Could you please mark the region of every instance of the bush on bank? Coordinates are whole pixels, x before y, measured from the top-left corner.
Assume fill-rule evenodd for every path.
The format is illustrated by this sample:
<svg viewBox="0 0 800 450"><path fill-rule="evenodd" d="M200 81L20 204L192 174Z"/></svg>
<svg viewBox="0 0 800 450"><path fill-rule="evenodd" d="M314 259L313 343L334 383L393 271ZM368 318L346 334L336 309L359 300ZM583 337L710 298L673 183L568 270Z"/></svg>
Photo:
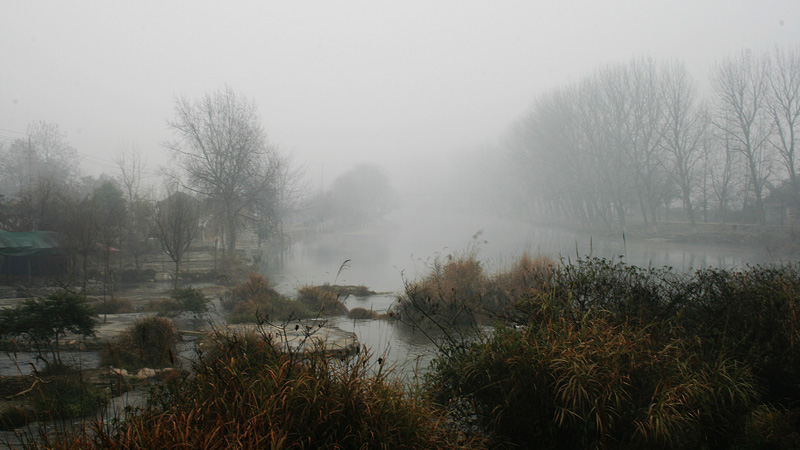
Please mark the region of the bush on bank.
<svg viewBox="0 0 800 450"><path fill-rule="evenodd" d="M301 303L284 297L277 292L263 275L251 273L248 280L238 285L232 290L231 295L222 301L222 307L227 313L229 323L260 323L266 321L283 321L291 319L300 319L314 317L314 313Z"/></svg>
<svg viewBox="0 0 800 450"><path fill-rule="evenodd" d="M800 437L795 430L800 414L800 352L796 346L800 339L798 322L800 274L796 265L748 268L734 272L708 268L691 274L678 274L669 269L645 269L602 259L586 259L558 266L542 286L526 291L511 304L493 333L477 333L478 338L451 340L443 345L428 375L428 394L466 429L480 430L492 436L493 444L545 448L800 448ZM444 336L464 336L448 332Z"/></svg>
<svg viewBox="0 0 800 450"><path fill-rule="evenodd" d="M177 351L176 347L180 337L175 322L169 318L157 316L151 316L138 319L116 339L114 343L105 348L101 353L101 364L127 369L152 368L161 368L175 365Z"/></svg>

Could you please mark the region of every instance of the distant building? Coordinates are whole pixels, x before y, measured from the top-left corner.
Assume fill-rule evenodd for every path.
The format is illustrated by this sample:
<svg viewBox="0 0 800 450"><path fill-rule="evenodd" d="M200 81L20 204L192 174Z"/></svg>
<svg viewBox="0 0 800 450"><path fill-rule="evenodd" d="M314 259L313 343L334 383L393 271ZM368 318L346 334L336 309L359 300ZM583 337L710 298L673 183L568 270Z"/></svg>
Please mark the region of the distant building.
<svg viewBox="0 0 800 450"><path fill-rule="evenodd" d="M792 184L788 181L784 181L780 186L770 188L770 193L764 200L765 222L770 225L800 225L800 200Z"/></svg>
<svg viewBox="0 0 800 450"><path fill-rule="evenodd" d="M0 231L0 275L29 277L36 276L52 276L65 275L68 270L68 262L64 251L59 245L56 233L45 231L21 232L12 232Z"/></svg>

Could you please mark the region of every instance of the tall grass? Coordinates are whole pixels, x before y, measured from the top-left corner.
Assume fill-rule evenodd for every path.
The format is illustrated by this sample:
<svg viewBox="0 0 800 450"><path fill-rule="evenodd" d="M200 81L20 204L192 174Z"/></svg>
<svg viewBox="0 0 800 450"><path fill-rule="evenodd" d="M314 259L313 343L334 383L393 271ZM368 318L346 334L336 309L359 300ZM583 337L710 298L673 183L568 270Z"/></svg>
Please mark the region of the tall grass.
<svg viewBox="0 0 800 450"><path fill-rule="evenodd" d="M218 334L214 345L196 364L191 377L165 384L153 393L145 408L113 427L97 425L89 432L76 434L63 445L43 446L41 448L131 449L189 448L198 449L312 448L319 449L405 448L409 449L482 448L479 439L469 439L450 426L439 412L412 395L379 364L373 364L368 355L363 354L356 359L348 361L325 358L320 352L298 359L296 355L279 352L267 334Z"/></svg>
<svg viewBox="0 0 800 450"><path fill-rule="evenodd" d="M773 436L757 435L768 427L775 430L791 429L800 407L800 354L797 350L800 273L796 265L748 267L736 272L708 269L682 275L669 269L639 268L621 262L589 258L545 267L534 284L514 282L509 274L493 276L494 291L484 289L476 302L474 293L459 299L457 289L450 289L450 297L433 295L426 287L445 273L436 267L419 282L410 283L398 310L407 317L417 314L444 328L444 341L428 375L428 394L467 429L489 433L495 445L550 448L761 448L756 442L798 442L792 434ZM463 305L461 323L477 322L490 306L503 313L493 317L501 319L492 333L476 332L469 340L445 329L454 325L441 318L436 308L452 304ZM502 302L488 302L490 292L503 292ZM475 279L491 287L485 276L477 275Z"/></svg>
<svg viewBox="0 0 800 450"><path fill-rule="evenodd" d="M301 303L281 296L263 275L251 273L248 280L236 286L229 297L223 300L222 305L227 312L229 323L257 323L264 320L281 321L289 319L298 319L314 317L314 312Z"/></svg>
<svg viewBox="0 0 800 450"><path fill-rule="evenodd" d="M473 249L459 255L449 255L443 259L435 259L427 274L419 280L406 281L404 292L393 307L393 315L411 324L420 325L432 324L440 328L474 326L480 323L489 323L496 319L505 319L514 309L520 298L550 288L556 264L554 260L541 256L533 258L525 254L508 269L492 275L487 274L477 256L477 251Z"/></svg>
<svg viewBox="0 0 800 450"><path fill-rule="evenodd" d="M137 319L132 325L117 337L114 343L108 345L101 353L101 364L128 369L151 368L160 368L175 365L177 352L176 347L180 338L175 321L164 317L150 316L143 318Z"/></svg>

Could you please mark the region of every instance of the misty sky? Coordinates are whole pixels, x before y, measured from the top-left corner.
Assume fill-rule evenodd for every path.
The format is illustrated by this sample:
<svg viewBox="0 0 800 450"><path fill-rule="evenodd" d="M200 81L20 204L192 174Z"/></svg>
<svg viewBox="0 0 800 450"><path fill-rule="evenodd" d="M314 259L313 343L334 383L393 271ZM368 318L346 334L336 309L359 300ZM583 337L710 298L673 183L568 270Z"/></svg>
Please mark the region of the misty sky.
<svg viewBox="0 0 800 450"><path fill-rule="evenodd" d="M633 56L650 55L658 59L679 58L704 83L710 63L746 48L757 50L800 44L800 0L596 1L245 1L223 2L213 1L3 1L0 5L0 142L19 138L32 121L42 120L58 124L81 155L85 173L114 172L113 156L125 146L138 146L152 170L168 161L161 143L172 137L165 121L172 117L174 96L198 97L227 85L256 102L270 140L314 173L334 174L360 162L397 167L418 164L437 165L453 160L444 155L498 138L525 109L536 94L577 79L606 63L624 61Z"/></svg>

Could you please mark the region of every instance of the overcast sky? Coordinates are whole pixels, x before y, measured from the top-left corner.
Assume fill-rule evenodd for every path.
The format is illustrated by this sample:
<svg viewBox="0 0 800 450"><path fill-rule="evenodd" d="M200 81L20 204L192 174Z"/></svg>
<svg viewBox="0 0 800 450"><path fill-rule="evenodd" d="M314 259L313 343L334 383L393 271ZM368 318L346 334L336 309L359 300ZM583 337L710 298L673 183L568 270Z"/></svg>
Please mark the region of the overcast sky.
<svg viewBox="0 0 800 450"><path fill-rule="evenodd" d="M114 172L113 156L124 146L138 146L152 171L169 160L161 144L172 136L165 122L172 117L175 96L199 97L227 85L257 103L269 139L312 172L335 174L357 163L379 163L390 167L419 163L438 164L449 153L495 139L525 110L536 94L579 78L603 64L642 55L683 60L697 78L704 80L711 63L746 48L757 50L800 44L800 0L543 1L207 1L4 1L0 5L0 142L22 136L30 122L41 120L58 124L81 155L85 173Z"/></svg>

